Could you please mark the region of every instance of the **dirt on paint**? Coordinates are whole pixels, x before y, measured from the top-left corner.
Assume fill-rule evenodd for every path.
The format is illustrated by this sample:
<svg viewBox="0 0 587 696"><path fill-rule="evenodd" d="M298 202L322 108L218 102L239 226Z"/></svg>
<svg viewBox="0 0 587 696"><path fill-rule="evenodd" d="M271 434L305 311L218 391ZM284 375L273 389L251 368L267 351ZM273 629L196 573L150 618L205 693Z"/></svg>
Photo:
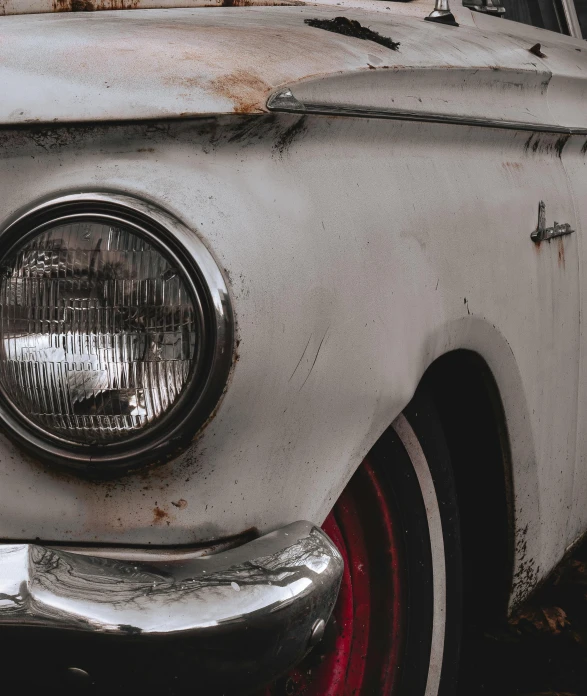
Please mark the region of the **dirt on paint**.
<svg viewBox="0 0 587 696"><path fill-rule="evenodd" d="M465 631L461 661L461 671L458 696L587 696L587 540L575 552L555 572L544 586L516 611L509 621L503 621L493 626L468 626Z"/></svg>

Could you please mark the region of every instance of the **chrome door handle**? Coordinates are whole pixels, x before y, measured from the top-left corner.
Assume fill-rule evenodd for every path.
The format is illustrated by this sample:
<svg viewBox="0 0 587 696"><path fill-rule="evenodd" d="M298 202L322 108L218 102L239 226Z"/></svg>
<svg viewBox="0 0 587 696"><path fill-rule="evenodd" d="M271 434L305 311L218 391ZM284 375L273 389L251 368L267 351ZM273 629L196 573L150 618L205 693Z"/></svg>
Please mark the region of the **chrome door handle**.
<svg viewBox="0 0 587 696"><path fill-rule="evenodd" d="M539 207L539 212L537 229L531 233L531 238L536 244L553 238L572 234L574 231L569 223L558 223L555 221L553 227L546 227L546 222L545 203L540 200Z"/></svg>

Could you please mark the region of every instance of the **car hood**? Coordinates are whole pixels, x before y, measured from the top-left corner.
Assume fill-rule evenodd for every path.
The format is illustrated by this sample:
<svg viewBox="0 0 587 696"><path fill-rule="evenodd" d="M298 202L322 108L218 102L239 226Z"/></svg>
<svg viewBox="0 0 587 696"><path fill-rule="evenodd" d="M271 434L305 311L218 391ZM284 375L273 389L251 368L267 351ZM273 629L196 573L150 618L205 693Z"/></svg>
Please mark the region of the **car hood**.
<svg viewBox="0 0 587 696"><path fill-rule="evenodd" d="M534 29L478 15L459 7L460 28L422 21L429 4L415 3L410 16L396 4L363 0L362 7L301 6L151 10L26 15L3 17L0 47L0 82L4 96L0 104L0 124L89 122L175 118L232 113L264 113L268 97L283 86L303 85L319 101L381 109L393 107L439 111L446 107L465 115L476 109L477 114L518 120L532 117L533 107L544 112L537 119L587 125L585 112L587 55L583 42L540 32L548 37L543 59L531 52ZM342 15L399 44L395 50L383 44L308 25L307 20L327 20ZM561 76L552 105L545 96L553 75Z"/></svg>

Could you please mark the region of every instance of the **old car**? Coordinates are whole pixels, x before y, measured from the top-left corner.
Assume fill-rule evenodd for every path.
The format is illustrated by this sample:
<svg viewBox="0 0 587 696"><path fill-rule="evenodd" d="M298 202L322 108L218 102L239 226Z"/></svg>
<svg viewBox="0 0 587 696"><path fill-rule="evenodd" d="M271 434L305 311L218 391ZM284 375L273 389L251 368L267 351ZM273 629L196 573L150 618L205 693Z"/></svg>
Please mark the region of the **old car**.
<svg viewBox="0 0 587 696"><path fill-rule="evenodd" d="M584 0L452 0L413 0L1 0L0 5L0 629L4 685L17 684L22 694L55 684L105 693L193 693L432 696L456 694L460 663L467 660L470 631L510 612L540 584L587 529L587 334L580 319L587 310L587 43L587 12Z"/></svg>

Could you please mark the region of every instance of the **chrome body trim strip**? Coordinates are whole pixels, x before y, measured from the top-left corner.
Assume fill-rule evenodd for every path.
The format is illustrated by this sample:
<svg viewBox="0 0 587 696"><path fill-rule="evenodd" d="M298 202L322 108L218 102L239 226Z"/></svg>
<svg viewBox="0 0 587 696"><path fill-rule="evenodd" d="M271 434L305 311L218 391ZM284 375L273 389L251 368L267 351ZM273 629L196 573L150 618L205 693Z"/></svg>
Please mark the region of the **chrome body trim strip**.
<svg viewBox="0 0 587 696"><path fill-rule="evenodd" d="M33 544L0 544L0 626L28 626L127 636L164 636L181 635L202 640L206 651L213 645L217 658L224 656L232 679L244 685L254 672L253 684L267 682L301 659L316 641L317 627L323 627L330 617L338 592L344 565L341 555L323 531L308 522L297 522L241 546L204 558L165 562L132 562L100 557L93 557ZM260 630L263 637L256 654L255 669L251 669L251 640ZM216 674L209 677L220 680L224 677Z"/></svg>
<svg viewBox="0 0 587 696"><path fill-rule="evenodd" d="M351 117L385 119L452 124L478 127L573 135L587 135L587 128L562 126L556 125L480 118L427 112L417 112L405 110L380 110L348 105L330 105L315 103L303 103L297 100L290 89L283 89L270 96L267 102L267 109L272 112L284 112L288 113L344 116Z"/></svg>

